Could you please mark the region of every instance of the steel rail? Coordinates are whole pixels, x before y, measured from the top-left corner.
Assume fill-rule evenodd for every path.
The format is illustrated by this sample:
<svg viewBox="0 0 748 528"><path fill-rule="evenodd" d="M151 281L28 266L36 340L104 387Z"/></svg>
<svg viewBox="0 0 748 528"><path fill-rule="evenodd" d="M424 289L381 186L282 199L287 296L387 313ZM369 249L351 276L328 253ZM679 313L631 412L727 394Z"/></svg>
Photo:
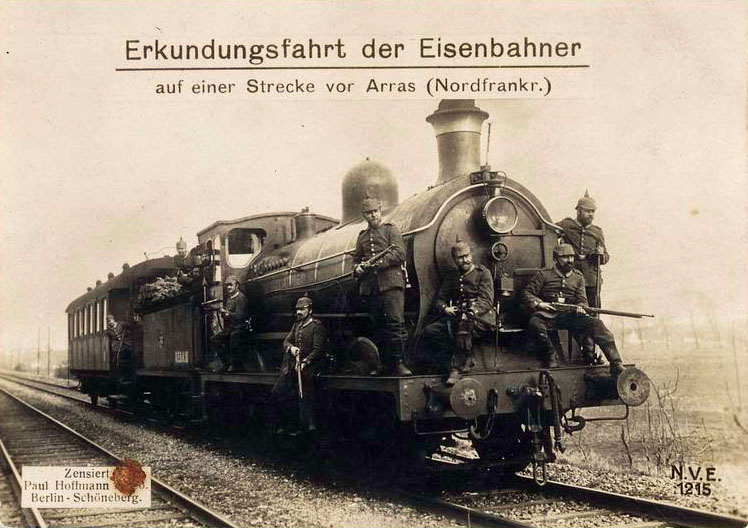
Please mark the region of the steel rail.
<svg viewBox="0 0 748 528"><path fill-rule="evenodd" d="M0 453L7 464L14 478L11 482L11 485L18 501L19 506L22 501L22 491L23 487L22 478L9 452L0 438ZM23 508L21 505L20 509L29 524L38 528L47 528L47 524L44 520L37 508Z"/></svg>
<svg viewBox="0 0 748 528"><path fill-rule="evenodd" d="M402 490L395 490L394 492L398 498L404 498L414 506L424 506L438 513L449 517L468 526L476 526L486 528L536 528L535 526L499 515L469 507L456 504L440 499L423 495L418 495Z"/></svg>
<svg viewBox="0 0 748 528"><path fill-rule="evenodd" d="M223 528L241 528L228 519L178 491L167 484L152 476L151 481L153 490L157 491L168 499L173 500L183 509L199 521L209 526ZM46 413L0 387L0 392L4 393L27 408L51 422L89 446L110 458L121 463L122 459L112 452Z"/></svg>
<svg viewBox="0 0 748 528"><path fill-rule="evenodd" d="M542 490L581 498L585 501L601 505L607 508L616 508L620 510L650 516L675 525L679 527L696 528L734 528L745 527L748 523L748 519L715 513L653 500L636 497L579 486L561 483L557 481L549 480ZM519 475L515 475L515 480L527 489L537 488L532 478Z"/></svg>

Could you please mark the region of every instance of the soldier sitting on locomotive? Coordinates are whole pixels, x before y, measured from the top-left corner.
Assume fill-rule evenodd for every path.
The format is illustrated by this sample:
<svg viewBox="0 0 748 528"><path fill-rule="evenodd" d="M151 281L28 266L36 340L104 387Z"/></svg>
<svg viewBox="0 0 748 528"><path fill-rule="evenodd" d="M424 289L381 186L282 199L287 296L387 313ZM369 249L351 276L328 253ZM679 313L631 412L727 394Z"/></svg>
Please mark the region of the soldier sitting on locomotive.
<svg viewBox="0 0 748 528"><path fill-rule="evenodd" d="M457 268L447 273L442 281L435 299L435 310L440 315L439 319L427 325L422 336L429 347L429 355L439 363L444 372L449 372L446 385L454 385L464 373L470 372L474 364L472 349L473 340L480 336L495 331L497 314L494 308L494 287L491 272L483 266L474 264L471 246L464 242L457 242L451 249L451 254Z"/></svg>
<svg viewBox="0 0 748 528"><path fill-rule="evenodd" d="M183 286L187 286L195 284L200 277L200 268L202 265L202 259L198 253L199 247L194 249L188 253L186 243L180 236L180 240L176 244L177 254L173 258L176 271L177 282Z"/></svg>
<svg viewBox="0 0 748 528"><path fill-rule="evenodd" d="M362 203L362 214L368 224L368 228L359 233L353 255L353 273L359 282L359 294L362 298L373 321L376 333L382 334L380 339L375 339L382 357L382 366L370 374L372 375L393 374L399 376L405 376L413 374L404 363L407 335L404 318L404 290L405 284L402 267L406 260L405 246L402 235L398 227L391 223L382 221L381 202L374 198L367 198Z"/></svg>
<svg viewBox="0 0 748 528"><path fill-rule="evenodd" d="M316 429L314 416L315 408L315 390L314 379L322 366L327 340L325 328L321 322L312 316L312 301L309 297L303 296L297 300L295 307L295 322L283 343L284 356L279 377L271 392L271 397L282 424L288 424L292 422L294 404L298 401L299 417L302 425L310 432Z"/></svg>
<svg viewBox="0 0 748 528"><path fill-rule="evenodd" d="M554 248L553 253L555 264L551 270L539 270L528 283L522 293L522 303L531 315L528 325L528 337L541 353L546 367L553 368L558 366L555 348L549 338L548 332L557 329L565 329L590 336L601 349L609 362L611 375L618 376L623 370L622 360L616 346L613 335L601 320L587 315L584 309L589 307L585 289L585 282L582 273L574 268L575 249L569 244L560 244ZM573 306L573 311L566 311L556 307L551 303L559 303Z"/></svg>
<svg viewBox="0 0 748 528"><path fill-rule="evenodd" d="M226 294L223 307L218 310L218 315L222 323L223 328L211 337L211 344L218 349L218 355L222 363L222 371L229 372L244 372L245 355L249 340L248 317L248 302L246 297L239 289L239 283L235 276L231 275L225 280Z"/></svg>

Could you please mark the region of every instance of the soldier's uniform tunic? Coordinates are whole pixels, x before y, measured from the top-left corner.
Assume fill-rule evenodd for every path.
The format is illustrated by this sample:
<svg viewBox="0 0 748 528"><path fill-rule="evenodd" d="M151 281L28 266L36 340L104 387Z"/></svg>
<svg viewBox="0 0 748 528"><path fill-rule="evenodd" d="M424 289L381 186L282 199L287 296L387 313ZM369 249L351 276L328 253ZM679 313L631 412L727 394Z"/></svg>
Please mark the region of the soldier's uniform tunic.
<svg viewBox="0 0 748 528"><path fill-rule="evenodd" d="M584 277L586 288L586 294L591 307L600 307L600 301L597 297L597 278L598 266L607 264L610 258L606 248L602 229L595 225L584 226L576 219L568 217L556 224L564 229L563 240L575 249L575 268L579 270ZM596 251L597 247L602 248L603 253L597 256ZM601 263L598 265L598 258Z"/></svg>
<svg viewBox="0 0 748 528"><path fill-rule="evenodd" d="M556 266L552 269L538 271L528 283L522 293L522 303L531 315L528 325L528 338L548 357L552 357L554 353L554 347L548 336L548 331L554 329L567 329L577 332L588 334L596 344L605 347L614 343L614 337L601 320L585 314L567 313L550 313L537 311L537 306L542 302L560 302L588 307L584 278L580 270L572 269L568 274L564 274Z"/></svg>
<svg viewBox="0 0 748 528"><path fill-rule="evenodd" d="M401 232L397 226L391 223L384 222L376 228L369 227L359 233L353 255L353 266L362 263L391 245L395 245L393 249L374 263L373 270L358 277L359 285L359 294L363 299L377 331L381 332L381 337L375 339L385 364L392 363L403 360L407 336L404 325L404 279L401 267L406 261L405 247Z"/></svg>
<svg viewBox="0 0 748 528"><path fill-rule="evenodd" d="M120 377L129 378L134 374L135 367L135 363L132 334L130 327L118 321L117 320L113 328L107 328L106 333L109 338L110 356L110 364L114 366L118 371Z"/></svg>
<svg viewBox="0 0 748 528"><path fill-rule="evenodd" d="M248 317L248 302L246 297L242 292L237 290L232 296L224 300L224 306L229 313L224 319L224 329L213 336L212 341L220 345L219 357L224 365L231 365L235 367L242 367L244 362L244 355L249 335L246 325Z"/></svg>
<svg viewBox="0 0 748 528"><path fill-rule="evenodd" d="M200 276L199 267L203 264L199 256L192 254L188 254L183 257L176 255L173 258L174 266L178 272L176 274L178 283L184 286L192 285Z"/></svg>
<svg viewBox="0 0 748 528"><path fill-rule="evenodd" d="M290 347L295 346L300 349L299 356L300 360L306 360L310 363L301 372L303 396L301 407L301 420L306 426L311 423L314 411L315 399L315 391L314 378L319 371L324 357L327 339L325 327L319 320L310 317L303 321L295 323L283 343L284 357L280 375L272 390L272 396L281 415L288 416L291 412L291 403L299 397L297 376L295 368L295 360L290 353Z"/></svg>
<svg viewBox="0 0 748 528"><path fill-rule="evenodd" d="M444 314L447 307L451 305L466 310L470 310L475 314L473 332L474 337L495 330L496 322L496 313L494 307L494 287L492 275L488 269L481 265L475 265L473 269L464 274L459 270L452 270L447 273L436 296L434 305L437 313ZM459 354L452 354L456 335L456 318L445 315L425 327L423 337L430 345L430 353L445 367L447 362L453 368L457 368L463 364L464 358Z"/></svg>

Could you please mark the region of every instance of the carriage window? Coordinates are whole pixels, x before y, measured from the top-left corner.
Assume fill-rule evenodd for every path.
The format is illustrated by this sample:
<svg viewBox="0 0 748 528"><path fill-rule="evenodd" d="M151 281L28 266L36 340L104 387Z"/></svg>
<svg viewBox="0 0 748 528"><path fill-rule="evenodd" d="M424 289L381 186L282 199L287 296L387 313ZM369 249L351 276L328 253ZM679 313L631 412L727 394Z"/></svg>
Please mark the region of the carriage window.
<svg viewBox="0 0 748 528"><path fill-rule="evenodd" d="M102 319L103 323L102 324L102 328L105 329L104 323L106 319L106 316L108 312L108 302L106 298L102 300Z"/></svg>
<svg viewBox="0 0 748 528"><path fill-rule="evenodd" d="M71 340L74 338L74 314L72 313L68 313L68 339Z"/></svg>
<svg viewBox="0 0 748 528"><path fill-rule="evenodd" d="M93 305L92 304L93 312L93 321L94 319L93 329L94 333L98 333L100 331L99 322L98 306L98 301L95 301Z"/></svg>
<svg viewBox="0 0 748 528"><path fill-rule="evenodd" d="M226 246L227 260L229 265L234 268L239 268L246 267L251 261L261 250L261 246L263 231L255 229L238 228L230 231L226 238Z"/></svg>
<svg viewBox="0 0 748 528"><path fill-rule="evenodd" d="M85 333L86 335L90 334L91 330L91 305L87 305L85 308Z"/></svg>

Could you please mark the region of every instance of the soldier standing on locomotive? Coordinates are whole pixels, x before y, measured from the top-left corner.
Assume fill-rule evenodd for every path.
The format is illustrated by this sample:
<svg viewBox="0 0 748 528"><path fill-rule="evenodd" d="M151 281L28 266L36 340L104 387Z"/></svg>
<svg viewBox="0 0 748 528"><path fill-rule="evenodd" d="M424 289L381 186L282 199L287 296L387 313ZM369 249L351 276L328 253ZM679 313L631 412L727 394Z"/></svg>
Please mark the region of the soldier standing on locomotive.
<svg viewBox="0 0 748 528"><path fill-rule="evenodd" d="M223 307L219 309L218 316L223 320L223 329L217 333L211 338L211 342L219 348L219 357L222 363L222 370L228 372L240 372L244 370L245 351L248 343L249 334L248 327L248 302L246 297L239 289L239 283L235 276L231 275L224 281L227 293Z"/></svg>
<svg viewBox="0 0 748 528"><path fill-rule="evenodd" d="M131 328L127 325L116 320L112 314L106 315L106 333L109 338L110 356L110 361L117 373L118 381L131 381L134 376L135 370L135 361Z"/></svg>
<svg viewBox="0 0 748 528"><path fill-rule="evenodd" d="M353 255L353 273L359 282L359 293L366 305L377 332L383 334L376 342L382 356L382 366L370 374L379 375L389 373L400 376L405 376L413 374L404 363L407 334L404 324L404 291L405 283L401 266L406 262L405 246L401 232L397 226L388 222L382 222L381 202L374 198L367 198L362 203L362 213L369 227L359 233Z"/></svg>
<svg viewBox="0 0 748 528"><path fill-rule="evenodd" d="M607 264L609 257L606 247L602 229L598 226L592 224L596 209L596 203L586 190L585 195L579 199L576 207L577 215L575 219L568 217L556 224L564 229L563 241L573 247L576 253L574 267L581 272L584 277L587 297L590 307L601 308L600 290L602 285L602 278L600 272L600 266ZM580 343L587 362L594 362L595 358L593 341L588 337Z"/></svg>
<svg viewBox="0 0 748 528"><path fill-rule="evenodd" d="M460 378L462 373L468 373L472 368L474 363L472 349L473 339L496 330L496 313L494 307L494 285L490 271L481 265L474 264L471 245L459 241L451 249L451 254L457 268L447 273L439 288L435 301L435 311L440 314L440 318L426 327L422 336L429 345L429 354L439 361L444 371L449 371L446 385L454 385Z"/></svg>
<svg viewBox="0 0 748 528"><path fill-rule="evenodd" d="M280 375L271 392L275 408L279 413L283 424L288 423L291 413L292 404L298 396L301 423L309 432L316 429L314 416L315 406L315 393L314 378L319 371L324 358L327 338L325 329L322 322L312 316L312 301L309 297L303 296L297 300L295 307L295 322L283 343L284 356Z"/></svg>
<svg viewBox="0 0 748 528"><path fill-rule="evenodd" d="M601 349L610 364L611 375L616 376L623 371L622 362L612 334L601 320L587 315L584 308L589 307L586 295L584 278L581 272L574 268L575 250L570 244L559 244L553 251L555 266L551 270L539 270L528 283L522 293L522 303L531 314L528 326L528 337L542 352L546 367L553 368L558 366L555 349L548 335L549 330L566 329L589 336ZM576 305L573 312L558 311L551 303Z"/></svg>

